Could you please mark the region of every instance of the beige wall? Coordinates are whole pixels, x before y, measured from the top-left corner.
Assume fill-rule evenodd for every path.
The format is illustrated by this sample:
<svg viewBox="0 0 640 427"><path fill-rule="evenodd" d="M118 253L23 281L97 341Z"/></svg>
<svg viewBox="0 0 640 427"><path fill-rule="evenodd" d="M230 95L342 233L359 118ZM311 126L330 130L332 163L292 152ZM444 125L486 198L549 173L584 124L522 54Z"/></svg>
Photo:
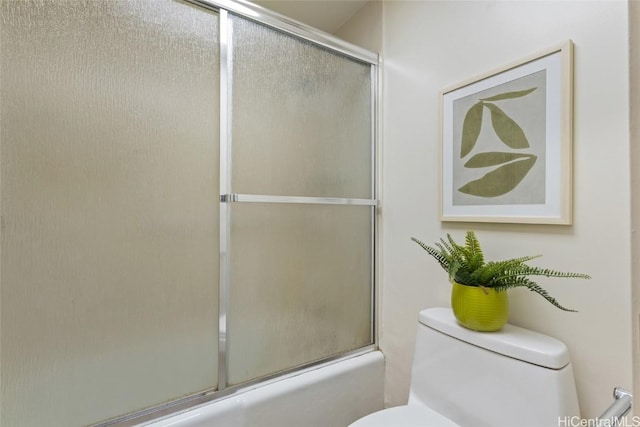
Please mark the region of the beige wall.
<svg viewBox="0 0 640 427"><path fill-rule="evenodd" d="M595 417L610 404L612 387L632 388L631 263L629 93L629 9L626 1L547 2L543 1L498 2L390 1L383 3L384 114L383 118L382 259L382 302L381 347L387 357L386 400L390 406L406 403L418 310L430 306L448 306L450 291L445 274L424 252L409 240L412 235L431 243L447 232L460 238L468 228L476 230L490 259L541 253L545 255L537 265L564 270L586 272L594 276L591 281L543 280L539 282L562 303L580 311L569 314L556 309L538 296L522 290L510 291L512 305L510 322L558 337L568 345L572 356L583 416ZM438 218L438 118L439 92L443 88L569 39L575 41L574 109L574 226L510 225L467 223L441 223ZM362 27L357 15L339 34L357 44L372 31Z"/></svg>
<svg viewBox="0 0 640 427"><path fill-rule="evenodd" d="M382 19L383 1L371 0L364 6L346 23L335 32L335 35L350 42L375 52L380 52L382 49L383 38L382 27Z"/></svg>
<svg viewBox="0 0 640 427"><path fill-rule="evenodd" d="M632 210L632 272L633 294L633 314L632 319L634 343L633 351L634 371L634 377L633 386L635 395L640 397L640 342L639 338L640 333L640 234L637 230L640 226L640 127L640 2L636 0L629 3L630 7L629 21L630 25L630 74L631 134L631 166ZM635 409L635 414L640 414L640 410Z"/></svg>

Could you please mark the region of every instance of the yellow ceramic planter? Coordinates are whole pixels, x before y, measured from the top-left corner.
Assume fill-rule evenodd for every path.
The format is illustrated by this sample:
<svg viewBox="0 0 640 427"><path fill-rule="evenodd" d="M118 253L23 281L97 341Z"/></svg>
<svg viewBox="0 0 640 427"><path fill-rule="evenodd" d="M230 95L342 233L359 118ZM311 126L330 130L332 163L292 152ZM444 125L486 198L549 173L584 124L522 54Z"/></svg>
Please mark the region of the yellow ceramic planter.
<svg viewBox="0 0 640 427"><path fill-rule="evenodd" d="M490 288L484 288L463 285L453 282L451 301L452 308L455 316L462 325L473 330L487 332L500 330L506 323L508 319L508 296L506 291L498 292Z"/></svg>

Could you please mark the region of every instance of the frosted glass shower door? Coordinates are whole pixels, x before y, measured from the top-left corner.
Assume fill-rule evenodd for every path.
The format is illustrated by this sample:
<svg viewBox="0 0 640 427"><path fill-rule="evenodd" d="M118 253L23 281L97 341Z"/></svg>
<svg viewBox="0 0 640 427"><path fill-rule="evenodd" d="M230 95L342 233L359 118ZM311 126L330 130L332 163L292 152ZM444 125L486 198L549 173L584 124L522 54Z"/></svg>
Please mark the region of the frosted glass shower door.
<svg viewBox="0 0 640 427"><path fill-rule="evenodd" d="M219 216L219 16L179 1L131 0L1 1L1 215L1 312L2 426L39 427L65 427L86 425L217 387Z"/></svg>
<svg viewBox="0 0 640 427"><path fill-rule="evenodd" d="M322 197L358 198L373 199L372 170L372 107L371 66L322 48L311 43L240 18L233 18L233 71L232 142L233 164L232 189L234 193Z"/></svg>
<svg viewBox="0 0 640 427"><path fill-rule="evenodd" d="M297 38L244 19L232 17L232 63L231 190L235 203L230 203L230 263L228 368L229 384L235 385L357 349L372 343L373 224L374 215L371 66Z"/></svg>
<svg viewBox="0 0 640 427"><path fill-rule="evenodd" d="M310 42L284 32L296 30L273 17L262 20L279 30L233 15L251 7L244 3L173 0L0 0L0 315L1 401L0 426L61 427L88 425L123 425L240 390L244 384L372 345L375 206L373 130L374 59L337 43Z"/></svg>

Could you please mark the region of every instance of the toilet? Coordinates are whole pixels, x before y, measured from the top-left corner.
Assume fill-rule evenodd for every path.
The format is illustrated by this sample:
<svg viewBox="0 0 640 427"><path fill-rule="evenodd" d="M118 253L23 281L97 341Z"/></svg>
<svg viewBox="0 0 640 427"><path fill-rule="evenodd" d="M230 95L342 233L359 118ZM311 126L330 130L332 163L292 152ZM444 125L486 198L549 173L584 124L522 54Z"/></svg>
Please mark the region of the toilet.
<svg viewBox="0 0 640 427"><path fill-rule="evenodd" d="M567 347L557 339L519 327L507 325L499 332L475 332L459 325L450 308L429 308L420 312L412 370L408 405L381 410L355 421L349 427L533 427L558 426L559 422L580 415L572 368Z"/></svg>

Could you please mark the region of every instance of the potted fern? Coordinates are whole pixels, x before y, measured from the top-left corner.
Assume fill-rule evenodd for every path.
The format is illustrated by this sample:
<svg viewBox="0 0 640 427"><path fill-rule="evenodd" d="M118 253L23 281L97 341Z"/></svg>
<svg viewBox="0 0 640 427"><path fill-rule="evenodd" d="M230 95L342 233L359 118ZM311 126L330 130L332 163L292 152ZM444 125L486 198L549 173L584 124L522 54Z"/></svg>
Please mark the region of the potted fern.
<svg viewBox="0 0 640 427"><path fill-rule="evenodd" d="M467 231L464 245L457 244L448 233L447 240L443 239L435 243L435 247L429 246L415 238L411 238L432 256L448 274L453 287L451 302L454 313L458 321L467 328L479 331L498 331L506 324L508 316L508 303L507 290L516 287L525 287L541 296L557 308L566 311L576 311L563 307L530 277L535 276L590 279L587 274L563 272L528 265L525 263L542 255L527 256L499 261L486 262L479 242L473 231Z"/></svg>

